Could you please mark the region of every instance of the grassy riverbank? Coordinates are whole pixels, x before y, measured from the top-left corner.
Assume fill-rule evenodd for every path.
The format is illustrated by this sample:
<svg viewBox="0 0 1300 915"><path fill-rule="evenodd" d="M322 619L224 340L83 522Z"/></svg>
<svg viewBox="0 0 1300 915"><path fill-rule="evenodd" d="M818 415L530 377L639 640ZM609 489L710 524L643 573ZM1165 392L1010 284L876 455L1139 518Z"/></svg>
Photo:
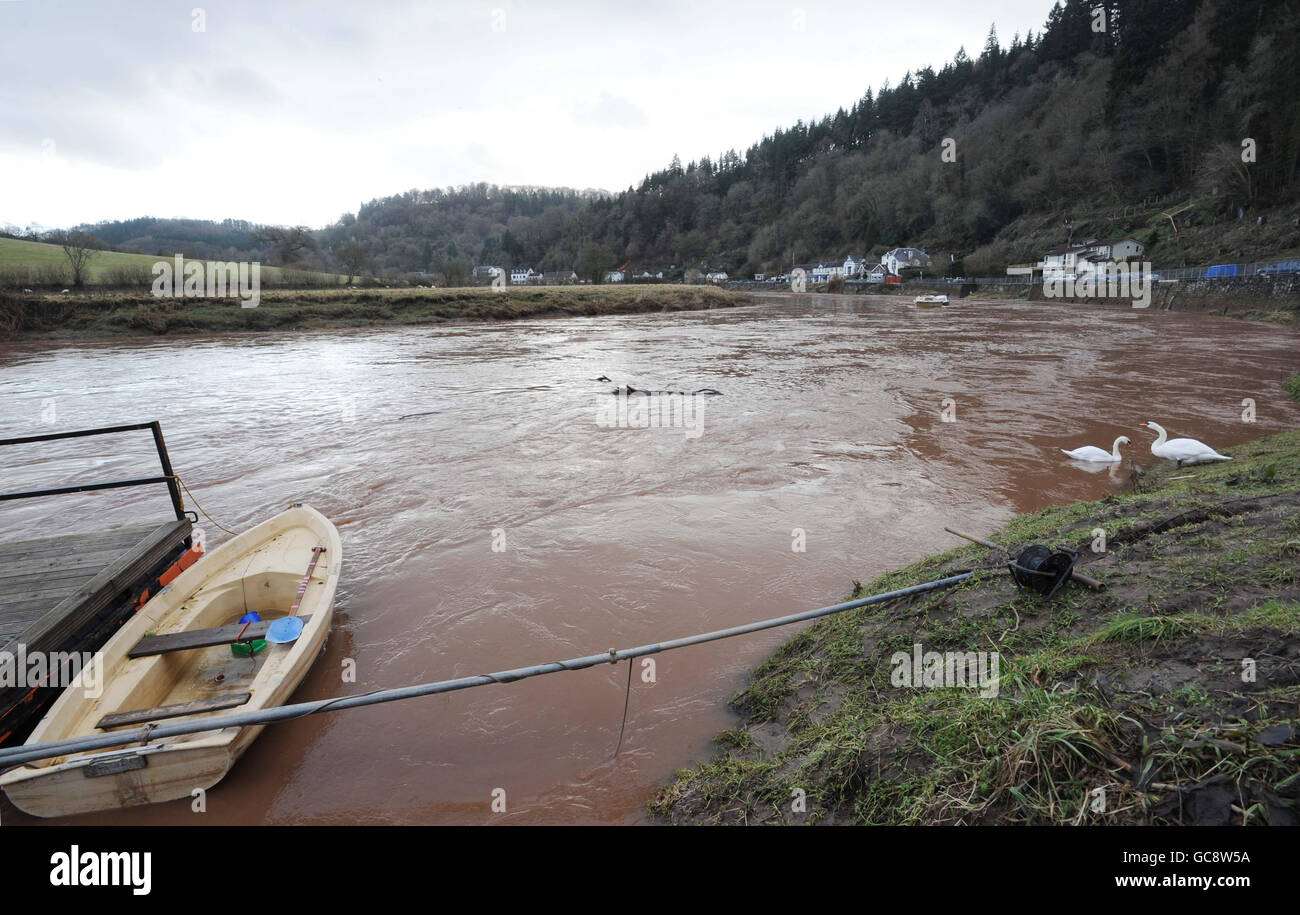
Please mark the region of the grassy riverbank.
<svg viewBox="0 0 1300 915"><path fill-rule="evenodd" d="M0 294L0 338L75 338L407 325L461 321L496 321L559 315L591 316L733 307L752 303L751 297L706 286L568 286L494 290L487 288L263 291L258 308L242 308L237 300L163 299L140 293Z"/></svg>
<svg viewBox="0 0 1300 915"><path fill-rule="evenodd" d="M827 618L790 640L754 672L750 685L733 700L743 723L719 736L716 757L683 772L653 801L652 813L669 822L745 824L814 823L963 824L1297 823L1300 814L1300 432L1289 432L1232 449L1233 462L1179 469L1167 465L1136 476L1125 494L1019 517L991 539L1016 550L1032 542L1078 548L1084 569L1107 584L1096 593L1072 582L1050 602L1018 594L999 557L973 545L932 557L869 583L861 594L899 588L969 568L989 570L961 587ZM980 698L978 690L892 687L891 656L916 644L928 651L999 651L1001 681L997 698ZM1107 553L1091 553L1095 527L1106 530ZM792 812L792 793L806 791L806 812ZM1242 681L1247 658L1254 661L1254 682Z"/></svg>
<svg viewBox="0 0 1300 915"><path fill-rule="evenodd" d="M15 292L27 287L36 288L44 287L53 291L72 285L73 279L69 262L61 245L18 239L0 237L0 290ZM155 277L152 267L159 262L172 262L174 255L151 255L96 249L85 266L85 281L89 286L106 285L111 288L149 289ZM341 275L263 265L261 269L261 281L267 285L336 287L347 284L348 278Z"/></svg>

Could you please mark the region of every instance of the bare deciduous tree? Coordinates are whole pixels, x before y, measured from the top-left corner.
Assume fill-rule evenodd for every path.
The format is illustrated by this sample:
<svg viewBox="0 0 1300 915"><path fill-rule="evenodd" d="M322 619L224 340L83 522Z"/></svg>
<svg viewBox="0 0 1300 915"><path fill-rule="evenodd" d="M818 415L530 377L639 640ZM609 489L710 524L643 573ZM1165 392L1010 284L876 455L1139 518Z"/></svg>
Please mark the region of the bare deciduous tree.
<svg viewBox="0 0 1300 915"><path fill-rule="evenodd" d="M459 257L447 256L439 262L437 270L441 277L443 285L451 287L469 285L469 264Z"/></svg>
<svg viewBox="0 0 1300 915"><path fill-rule="evenodd" d="M576 268L576 272L594 284L598 284L602 282L606 273L615 266L615 257L612 251L603 244L594 243L584 246L580 254Z"/></svg>
<svg viewBox="0 0 1300 915"><path fill-rule="evenodd" d="M364 246L356 243L350 243L341 246L335 250L335 256L348 274L347 283L351 284L354 277L363 271L370 268L371 258Z"/></svg>
<svg viewBox="0 0 1300 915"><path fill-rule="evenodd" d="M1239 206L1248 207L1254 203L1255 191L1249 166L1243 159L1241 148L1229 141L1213 144L1202 157L1196 175L1196 189L1209 196L1219 198L1228 210Z"/></svg>
<svg viewBox="0 0 1300 915"><path fill-rule="evenodd" d="M283 266L293 265L309 251L314 252L319 250L317 242L310 229L304 226L290 227L271 226L262 228L252 237L255 242L270 244L271 248L269 259Z"/></svg>
<svg viewBox="0 0 1300 915"><path fill-rule="evenodd" d="M71 268L73 285L80 288L84 285L91 260L98 255L101 244L95 237L83 231L59 232L53 240L61 246Z"/></svg>

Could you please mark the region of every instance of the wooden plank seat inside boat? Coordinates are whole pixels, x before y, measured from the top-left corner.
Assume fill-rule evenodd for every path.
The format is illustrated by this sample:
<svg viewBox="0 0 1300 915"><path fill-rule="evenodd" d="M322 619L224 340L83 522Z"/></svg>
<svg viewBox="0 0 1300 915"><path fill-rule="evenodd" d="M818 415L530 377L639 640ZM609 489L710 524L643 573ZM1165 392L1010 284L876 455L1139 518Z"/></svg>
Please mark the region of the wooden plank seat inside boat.
<svg viewBox="0 0 1300 915"><path fill-rule="evenodd" d="M240 692L151 708L141 709L115 713L104 716L96 723L95 728L102 730L201 713L238 707L249 702L252 696L251 692Z"/></svg>
<svg viewBox="0 0 1300 915"><path fill-rule="evenodd" d="M157 635L145 636L127 653L131 659L174 652L215 646L265 637L268 628L274 620L264 620L246 625L238 623L217 627ZM302 616L305 625L311 616Z"/></svg>

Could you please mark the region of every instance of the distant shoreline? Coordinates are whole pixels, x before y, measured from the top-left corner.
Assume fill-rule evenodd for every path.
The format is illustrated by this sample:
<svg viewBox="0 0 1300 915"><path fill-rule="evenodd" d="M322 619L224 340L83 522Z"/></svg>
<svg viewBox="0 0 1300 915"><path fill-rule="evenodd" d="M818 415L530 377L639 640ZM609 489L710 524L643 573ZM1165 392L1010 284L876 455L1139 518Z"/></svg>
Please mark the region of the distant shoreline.
<svg viewBox="0 0 1300 915"><path fill-rule="evenodd" d="M1152 291L1152 301L1147 310L1206 314L1292 326L1300 323L1300 285L1289 278L1242 277L1223 280L1162 284L1156 284ZM964 297L960 295L961 285L935 281L913 281L904 286L851 287L839 292L829 292L824 288L811 288L805 293L795 293L784 287L752 290L752 294L762 297L802 295L835 296L875 296L910 299L916 294L947 293L955 303L968 299L1058 306L1091 305L1132 309L1130 300L1102 297L1044 297L1041 285L982 285ZM734 287L749 292L745 287Z"/></svg>
<svg viewBox="0 0 1300 915"><path fill-rule="evenodd" d="M485 288L408 289L263 290L258 308L243 308L236 299L171 299L136 292L0 293L0 340L17 341L111 339L237 332L288 331L514 320L553 316L596 316L729 308L753 304L754 297L709 286L627 285L489 289Z"/></svg>

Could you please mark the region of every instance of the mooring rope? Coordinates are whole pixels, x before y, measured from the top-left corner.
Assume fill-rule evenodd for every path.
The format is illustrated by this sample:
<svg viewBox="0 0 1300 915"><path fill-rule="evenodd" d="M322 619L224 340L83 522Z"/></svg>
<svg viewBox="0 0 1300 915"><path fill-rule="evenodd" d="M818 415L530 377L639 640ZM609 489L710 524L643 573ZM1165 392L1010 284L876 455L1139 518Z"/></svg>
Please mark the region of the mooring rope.
<svg viewBox="0 0 1300 915"><path fill-rule="evenodd" d="M625 701L618 741L613 755L613 759L617 759L625 731L630 700L630 694L634 664L632 659L628 658L628 675L625 696Z"/></svg>
<svg viewBox="0 0 1300 915"><path fill-rule="evenodd" d="M183 488L185 492L192 500L200 512L215 526L225 532L235 537L236 533L220 524L207 513L179 475L174 474L169 478L174 480Z"/></svg>

